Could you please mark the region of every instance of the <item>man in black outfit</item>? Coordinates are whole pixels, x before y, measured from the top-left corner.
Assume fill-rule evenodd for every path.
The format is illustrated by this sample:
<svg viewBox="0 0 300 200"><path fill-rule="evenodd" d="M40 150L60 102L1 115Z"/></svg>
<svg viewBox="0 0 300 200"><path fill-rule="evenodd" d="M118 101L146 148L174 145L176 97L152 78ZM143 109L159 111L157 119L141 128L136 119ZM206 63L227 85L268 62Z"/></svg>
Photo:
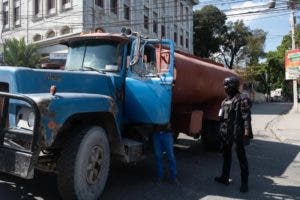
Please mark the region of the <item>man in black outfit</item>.
<svg viewBox="0 0 300 200"><path fill-rule="evenodd" d="M220 134L222 142L223 148L223 165L222 172L221 176L215 178L215 181L227 185L229 184L230 170L231 166L232 150L233 143L235 143L237 156L239 160L241 172L241 183L240 192L248 192L248 178L249 172L248 167L248 163L244 146L253 136L251 125L251 110L250 112L251 103L249 98L243 98L239 91L239 79L236 77L229 77L224 79L224 87L227 97L223 100L219 114L221 124L220 125Z"/></svg>

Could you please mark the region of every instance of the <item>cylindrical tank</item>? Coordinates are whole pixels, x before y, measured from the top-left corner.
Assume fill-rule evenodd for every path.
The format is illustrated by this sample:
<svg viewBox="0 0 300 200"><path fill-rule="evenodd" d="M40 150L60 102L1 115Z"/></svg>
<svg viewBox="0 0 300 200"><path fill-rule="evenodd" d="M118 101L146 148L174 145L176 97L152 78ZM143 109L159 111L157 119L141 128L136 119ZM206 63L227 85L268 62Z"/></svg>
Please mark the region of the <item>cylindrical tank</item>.
<svg viewBox="0 0 300 200"><path fill-rule="evenodd" d="M224 89L223 82L226 77L233 76L238 76L232 71L225 68L221 65L212 61L201 59L195 56L182 53L175 53L175 63L176 75L172 97L172 130L176 133L183 132L189 135L196 137L200 135L202 127L208 121L218 121L218 113L222 101L226 96Z"/></svg>
<svg viewBox="0 0 300 200"><path fill-rule="evenodd" d="M181 53L175 53L175 58L176 78L173 90L173 94L172 98L173 104L197 105L198 104L213 104L225 98L224 86L223 85L224 78L231 76L236 76L236 74L230 70L225 68L221 65L215 63L202 60L196 57Z"/></svg>

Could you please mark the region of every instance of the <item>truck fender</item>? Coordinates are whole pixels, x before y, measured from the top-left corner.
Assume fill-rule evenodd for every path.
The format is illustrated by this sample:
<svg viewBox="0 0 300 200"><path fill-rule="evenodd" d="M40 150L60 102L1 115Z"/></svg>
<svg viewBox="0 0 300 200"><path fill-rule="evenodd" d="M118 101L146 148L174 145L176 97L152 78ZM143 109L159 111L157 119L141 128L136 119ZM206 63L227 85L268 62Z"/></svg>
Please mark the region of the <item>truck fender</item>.
<svg viewBox="0 0 300 200"><path fill-rule="evenodd" d="M100 113L102 112L109 113L113 116L115 121L116 119L117 107L113 99L109 96L97 94L71 93L58 93L54 95L29 95L37 104L40 110L41 116L42 136L43 146L48 147L52 145L59 131L63 126L66 121L74 115L90 113Z"/></svg>

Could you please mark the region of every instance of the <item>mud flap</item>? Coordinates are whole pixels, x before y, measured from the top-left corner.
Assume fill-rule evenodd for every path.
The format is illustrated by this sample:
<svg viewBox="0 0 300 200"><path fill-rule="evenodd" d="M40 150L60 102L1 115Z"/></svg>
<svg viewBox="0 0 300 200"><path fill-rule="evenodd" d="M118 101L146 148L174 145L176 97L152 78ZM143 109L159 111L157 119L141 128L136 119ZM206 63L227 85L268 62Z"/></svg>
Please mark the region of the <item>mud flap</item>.
<svg viewBox="0 0 300 200"><path fill-rule="evenodd" d="M24 178L27 179L32 179L34 175L34 170L31 164L32 160L32 155L27 153L22 152L18 152L18 151L6 148L0 148L0 171Z"/></svg>

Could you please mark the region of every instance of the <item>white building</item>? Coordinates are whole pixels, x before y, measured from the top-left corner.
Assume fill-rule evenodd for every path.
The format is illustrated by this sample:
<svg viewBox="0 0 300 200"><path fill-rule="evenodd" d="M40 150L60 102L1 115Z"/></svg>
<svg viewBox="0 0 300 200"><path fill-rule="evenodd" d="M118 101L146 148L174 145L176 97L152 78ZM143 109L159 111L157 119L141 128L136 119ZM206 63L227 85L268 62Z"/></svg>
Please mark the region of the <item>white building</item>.
<svg viewBox="0 0 300 200"><path fill-rule="evenodd" d="M60 39L85 32L91 31L98 27L102 27L107 32L120 32L121 26L127 26L132 28L132 30L141 32L144 35L155 38L169 38L174 40L176 49L191 53L193 52L193 5L197 4L199 0L1 0L0 7L2 11L0 17L3 25L1 31L1 38L0 43L3 43L5 39L12 38L20 38L24 37L27 43L34 42L42 46L41 53L62 52L66 50L65 46L55 45Z"/></svg>

